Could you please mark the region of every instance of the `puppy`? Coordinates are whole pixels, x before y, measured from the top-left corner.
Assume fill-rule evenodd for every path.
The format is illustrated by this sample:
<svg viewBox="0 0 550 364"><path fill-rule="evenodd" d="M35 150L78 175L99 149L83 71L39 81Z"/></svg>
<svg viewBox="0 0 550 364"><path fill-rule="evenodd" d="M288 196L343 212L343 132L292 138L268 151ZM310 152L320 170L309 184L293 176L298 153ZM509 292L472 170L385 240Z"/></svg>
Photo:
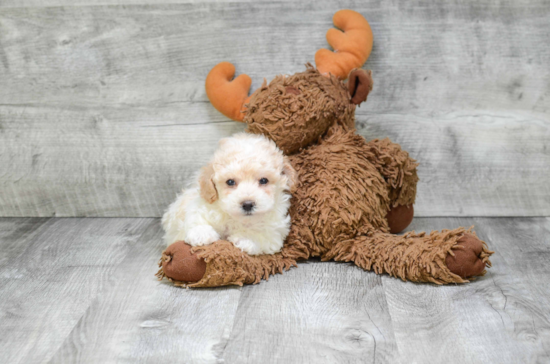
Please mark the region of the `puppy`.
<svg viewBox="0 0 550 364"><path fill-rule="evenodd" d="M286 157L274 142L261 135L242 133L222 140L211 162L201 170L194 184L177 197L176 201L170 205L162 219L162 224L166 233L164 239L167 244L182 240L192 246L200 246L210 244L221 239L228 240L243 251L251 255L266 254L273 254L280 251L290 230L290 218L288 211L290 204L290 194L296 181L296 174Z"/></svg>

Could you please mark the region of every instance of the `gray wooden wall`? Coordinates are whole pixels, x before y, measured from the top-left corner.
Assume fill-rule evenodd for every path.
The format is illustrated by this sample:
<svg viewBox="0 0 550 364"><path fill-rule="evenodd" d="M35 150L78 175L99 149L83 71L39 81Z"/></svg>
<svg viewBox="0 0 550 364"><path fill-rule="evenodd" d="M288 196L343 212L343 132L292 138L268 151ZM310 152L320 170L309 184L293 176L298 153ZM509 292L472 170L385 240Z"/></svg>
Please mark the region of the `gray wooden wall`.
<svg viewBox="0 0 550 364"><path fill-rule="evenodd" d="M304 69L303 64L312 60L316 49L326 46L324 34L331 25L331 15L340 8L353 8L368 18L374 33L374 49L365 67L374 71L375 88L367 103L357 110L358 131L368 139L388 137L404 146L421 164L416 216L550 216L550 6L547 0L497 1L339 1L321 0L312 2L272 1L205 2L168 0L0 0L0 216L160 216L190 175L208 160L219 139L244 129L216 112L207 100L203 82L210 68L220 61L233 61L239 73L249 73L255 87L279 73L293 73Z"/></svg>

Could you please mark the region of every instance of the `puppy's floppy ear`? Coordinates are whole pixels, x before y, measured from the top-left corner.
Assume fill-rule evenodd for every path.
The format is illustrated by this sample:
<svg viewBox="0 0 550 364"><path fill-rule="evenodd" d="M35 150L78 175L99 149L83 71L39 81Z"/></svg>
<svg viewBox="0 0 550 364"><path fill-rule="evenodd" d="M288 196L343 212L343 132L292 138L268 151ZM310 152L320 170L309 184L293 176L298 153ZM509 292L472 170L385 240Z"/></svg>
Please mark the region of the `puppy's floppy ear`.
<svg viewBox="0 0 550 364"><path fill-rule="evenodd" d="M292 192L294 191L297 183L297 173L293 167L292 166L288 157L284 156L283 172L281 173L287 178L287 182L286 186L289 191Z"/></svg>
<svg viewBox="0 0 550 364"><path fill-rule="evenodd" d="M212 163L211 163L201 169L201 172L199 177L200 195L206 201L211 204L218 199L218 192L213 181L214 171Z"/></svg>

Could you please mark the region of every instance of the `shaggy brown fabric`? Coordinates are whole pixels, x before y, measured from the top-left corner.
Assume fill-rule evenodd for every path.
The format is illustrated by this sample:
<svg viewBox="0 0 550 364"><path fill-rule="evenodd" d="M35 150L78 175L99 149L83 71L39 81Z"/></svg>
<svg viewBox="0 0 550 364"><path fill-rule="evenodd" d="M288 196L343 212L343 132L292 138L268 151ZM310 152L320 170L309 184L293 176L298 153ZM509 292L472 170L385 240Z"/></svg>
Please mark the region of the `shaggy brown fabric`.
<svg viewBox="0 0 550 364"><path fill-rule="evenodd" d="M285 244L282 252L271 255L251 256L234 247L232 243L225 241L219 241L211 245L193 248L199 258L204 259L207 263L207 270L202 280L196 283L187 285L190 287L211 287L229 285L258 284L263 278L267 280L270 275L283 272L293 266L297 266L297 260L306 259L305 252L297 250L291 244Z"/></svg>
<svg viewBox="0 0 550 364"><path fill-rule="evenodd" d="M445 261L447 254L453 254L452 250L456 248L457 242L466 233L475 234L468 230L460 228L452 230L433 231L429 234L411 232L401 236L384 233L374 233L338 244L328 253L322 259L329 260L352 262L364 269L373 271L379 274L384 273L406 280L420 282L430 282L438 284L459 283L469 282L451 271L447 266ZM483 265L490 264L488 257L492 252L487 250L485 242L478 240L481 244L484 255ZM484 270L477 275L486 274Z"/></svg>
<svg viewBox="0 0 550 364"><path fill-rule="evenodd" d="M268 84L265 82L251 97L244 120L248 125L248 132L269 136L287 154L291 154L317 141L319 137L325 134L329 127L339 122L347 123L347 127L353 125L355 105L349 102L350 97L347 88L343 82L332 76L328 77L322 75L308 63L306 71L289 76L279 75Z"/></svg>
<svg viewBox="0 0 550 364"><path fill-rule="evenodd" d="M395 234L402 232L405 228L409 226L413 219L414 214L414 210L413 205L398 205L394 207L391 207L386 217L390 231L390 233Z"/></svg>
<svg viewBox="0 0 550 364"><path fill-rule="evenodd" d="M291 217L299 216L301 220L293 219L291 230L298 230L298 237L308 246L312 256L320 256L332 248L334 244L374 230L388 232L389 230L385 217L389 207L388 191L385 180L367 158L364 138L342 128L331 131L325 139L298 154L291 156L291 161L299 177L299 184L291 203Z"/></svg>
<svg viewBox="0 0 550 364"><path fill-rule="evenodd" d="M400 236L383 233L375 233L339 243L333 249L322 256L323 261L333 260L353 263L366 270L371 270L379 274L385 273L403 280L419 282L432 282L437 284L458 283L466 283L468 277L484 275L486 266L491 266L489 256L494 253L488 250L485 242L479 240L472 231L459 228L452 230L434 231L430 234L413 232ZM178 286L193 287L212 287L230 285L257 284L263 279L267 280L270 275L280 273L296 265L297 261L307 259L308 254L296 240L292 238L283 248L283 252L272 255L250 256L236 248L229 242L223 240L207 246L193 248L197 258L206 260L207 266L206 272L200 281L193 283L173 279L163 272L161 259L161 268L157 274L160 280L165 277ZM456 265L449 265L449 257L455 257ZM465 237L471 242L467 245L463 244Z"/></svg>
<svg viewBox="0 0 550 364"><path fill-rule="evenodd" d="M410 205L414 204L416 195L416 187L418 180L416 169L418 165L414 159L410 158L408 152L402 151L400 145L393 143L387 138L381 140L375 139L367 143L368 152L367 157L370 161L384 177L388 185L389 196L392 206L403 205Z"/></svg>
<svg viewBox="0 0 550 364"><path fill-rule="evenodd" d="M489 256L493 253L471 231L461 228L423 233L412 232L401 236L391 234L399 223L404 226L411 222L413 211L412 206L415 200L418 179L415 160L388 139L367 141L355 133L354 124L355 105L346 85L333 77L325 77L308 65L306 71L290 76L278 76L269 85L265 84L252 95L244 120L248 123L248 132L263 134L272 139L288 154L298 177L289 212L291 219L291 230L281 252L273 255L249 256L225 241L191 249L196 258L206 263L206 269L199 281L184 280L176 284L194 287L252 284L288 269L299 261L317 255L323 260L351 262L362 268L412 281L442 284L467 282L467 276L484 274L484 266L490 266ZM158 277L171 276L162 260ZM364 86L359 75L359 86L353 84L352 91ZM173 264L183 264L184 260L173 260ZM186 267L173 267L177 272Z"/></svg>

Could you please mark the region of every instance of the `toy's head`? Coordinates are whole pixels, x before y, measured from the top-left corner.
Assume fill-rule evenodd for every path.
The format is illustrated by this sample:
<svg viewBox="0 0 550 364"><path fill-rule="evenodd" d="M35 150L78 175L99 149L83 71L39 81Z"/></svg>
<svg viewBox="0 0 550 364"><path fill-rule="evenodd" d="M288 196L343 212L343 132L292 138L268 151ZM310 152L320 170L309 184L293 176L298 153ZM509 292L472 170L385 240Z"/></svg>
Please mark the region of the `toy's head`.
<svg viewBox="0 0 550 364"><path fill-rule="evenodd" d="M306 71L289 76L278 76L267 85L266 83L247 98L252 79L246 75L240 75L232 81L235 71L234 66L226 62L220 63L211 70L206 81L207 95L216 109L233 120L246 122L250 133L262 134L273 140L287 154L291 154L315 142L328 131L330 127L337 124L348 129L354 127L354 115L355 107L366 99L372 88L371 72L360 69L368 57L372 48L372 32L368 23L360 14L350 10L341 10L334 15L333 20L334 24L343 31L331 29L327 32L327 41L336 50L332 52L323 48L315 54L317 69L308 64ZM342 82L347 78L348 83Z"/></svg>

